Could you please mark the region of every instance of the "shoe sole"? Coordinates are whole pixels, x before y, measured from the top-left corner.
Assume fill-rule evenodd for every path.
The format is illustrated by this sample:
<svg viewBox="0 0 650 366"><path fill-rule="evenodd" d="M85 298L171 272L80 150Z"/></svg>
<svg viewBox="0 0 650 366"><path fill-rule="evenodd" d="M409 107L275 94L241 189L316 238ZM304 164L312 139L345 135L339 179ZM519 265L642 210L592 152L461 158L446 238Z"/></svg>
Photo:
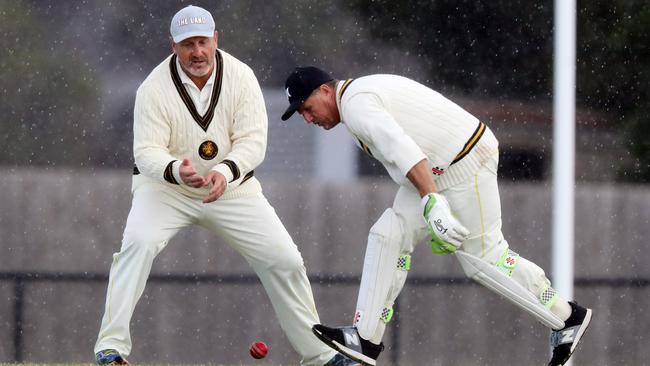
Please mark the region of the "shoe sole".
<svg viewBox="0 0 650 366"><path fill-rule="evenodd" d="M592 310L590 309L586 309L587 311L584 319L583 320L582 324L578 330L570 351L569 356L565 362L561 365L563 365L570 361L572 355L577 347L582 337L586 331L590 324L590 323L592 316Z"/></svg>
<svg viewBox="0 0 650 366"><path fill-rule="evenodd" d="M106 366L125 365L129 365L129 363L125 358L121 357L118 359L114 360L109 363L100 363L96 361L96 364L99 366Z"/></svg>
<svg viewBox="0 0 650 366"><path fill-rule="evenodd" d="M96 361L96 365L101 366L108 366L125 365L129 365L129 363L126 359L122 357L121 359L112 361L113 362L107 363L100 363Z"/></svg>
<svg viewBox="0 0 650 366"><path fill-rule="evenodd" d="M346 347L345 346L326 336L317 330L312 327L312 331L317 338L335 350L357 362L358 362L365 366L376 366L376 361L358 352Z"/></svg>

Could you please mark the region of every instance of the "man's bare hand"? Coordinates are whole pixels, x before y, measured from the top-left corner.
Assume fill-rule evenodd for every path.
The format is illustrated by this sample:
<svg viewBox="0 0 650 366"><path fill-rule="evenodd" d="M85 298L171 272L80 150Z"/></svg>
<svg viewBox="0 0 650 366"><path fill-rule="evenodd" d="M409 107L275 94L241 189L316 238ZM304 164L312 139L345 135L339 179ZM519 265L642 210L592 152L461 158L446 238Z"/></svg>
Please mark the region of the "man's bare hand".
<svg viewBox="0 0 650 366"><path fill-rule="evenodd" d="M207 196L204 198L203 203L208 203L216 201L224 192L227 186L226 179L224 175L215 171L210 171L205 178L206 182L205 186L206 185L212 185Z"/></svg>
<svg viewBox="0 0 650 366"><path fill-rule="evenodd" d="M183 182L188 186L196 188L200 188L207 185L206 179L197 173L193 167L188 159L184 159L181 164L179 170L180 176Z"/></svg>

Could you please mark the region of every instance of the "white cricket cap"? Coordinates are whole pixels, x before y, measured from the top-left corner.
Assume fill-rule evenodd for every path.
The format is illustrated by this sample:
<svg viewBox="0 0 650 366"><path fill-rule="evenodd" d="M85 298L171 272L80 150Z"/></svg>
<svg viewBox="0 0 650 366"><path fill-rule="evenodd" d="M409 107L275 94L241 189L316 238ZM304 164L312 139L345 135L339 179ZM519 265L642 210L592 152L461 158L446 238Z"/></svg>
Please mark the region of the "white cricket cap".
<svg viewBox="0 0 650 366"><path fill-rule="evenodd" d="M178 43L188 38L197 36L204 37L210 37L214 36L215 27L215 23L211 14L206 10L200 7L189 5L179 11L173 16L170 27L170 33L174 42Z"/></svg>

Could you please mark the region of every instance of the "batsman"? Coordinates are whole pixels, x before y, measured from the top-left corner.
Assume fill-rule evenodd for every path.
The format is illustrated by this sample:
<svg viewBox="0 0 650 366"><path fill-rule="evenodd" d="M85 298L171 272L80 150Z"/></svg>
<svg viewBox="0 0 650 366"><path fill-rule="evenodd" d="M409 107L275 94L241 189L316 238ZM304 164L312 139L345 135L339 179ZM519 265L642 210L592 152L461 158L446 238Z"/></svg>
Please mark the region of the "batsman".
<svg viewBox="0 0 650 366"><path fill-rule="evenodd" d="M411 254L416 244L429 236L433 254L455 256L467 276L509 300L552 330L551 343L553 351L549 366L562 365L567 362L590 323L592 311L564 298L554 290L542 269L511 249L501 230L501 208L497 181L498 141L487 125L439 93L410 79L395 75L373 75L338 81L317 67L298 67L290 74L285 85L290 105L281 118L286 121L296 110L307 122L328 130L342 123L362 150L382 163L392 179L400 185L393 203L370 229L353 326L333 328L318 324L311 328L317 337L334 349L363 364L374 365L383 347L381 341L386 327L393 315L392 306L403 287L411 264Z"/></svg>

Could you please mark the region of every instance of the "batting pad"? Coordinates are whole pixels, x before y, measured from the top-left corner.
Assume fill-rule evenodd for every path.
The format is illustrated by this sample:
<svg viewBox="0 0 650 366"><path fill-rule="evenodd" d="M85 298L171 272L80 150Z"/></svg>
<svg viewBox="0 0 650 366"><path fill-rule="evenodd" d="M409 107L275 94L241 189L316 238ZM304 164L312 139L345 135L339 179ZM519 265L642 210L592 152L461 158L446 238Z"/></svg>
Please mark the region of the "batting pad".
<svg viewBox="0 0 650 366"><path fill-rule="evenodd" d="M397 265L400 254L402 231L397 216L392 209L387 209L373 226L369 233L357 306L357 313L362 315L356 325L360 336L365 339L373 339L377 332L383 333L386 324L380 321L384 308L392 306L392 304L387 304L396 272L406 272L397 269ZM397 281L402 282L397 294L403 285L403 281ZM390 297L397 297L395 293Z"/></svg>
<svg viewBox="0 0 650 366"><path fill-rule="evenodd" d="M552 329L560 329L564 327L564 322L554 314L545 306L528 290L491 264L463 251L459 250L455 254L467 276L483 285L493 291L501 295L536 318L542 323Z"/></svg>

